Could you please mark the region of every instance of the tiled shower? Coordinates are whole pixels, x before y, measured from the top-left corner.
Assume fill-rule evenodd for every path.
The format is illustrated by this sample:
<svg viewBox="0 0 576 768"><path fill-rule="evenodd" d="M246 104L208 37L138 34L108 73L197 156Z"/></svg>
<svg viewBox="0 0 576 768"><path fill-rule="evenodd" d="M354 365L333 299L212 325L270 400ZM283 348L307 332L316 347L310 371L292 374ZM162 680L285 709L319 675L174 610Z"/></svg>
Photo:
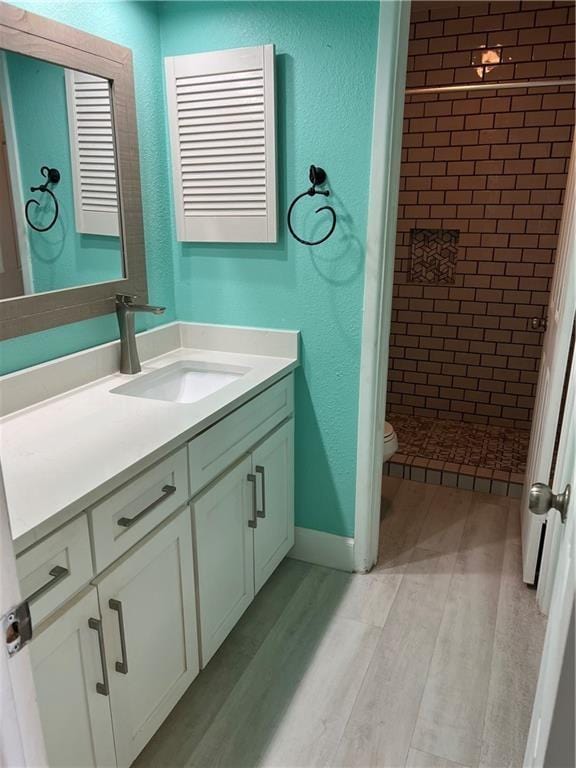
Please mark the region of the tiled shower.
<svg viewBox="0 0 576 768"><path fill-rule="evenodd" d="M574 125L574 85L556 84L574 78L574 4L570 2L416 2L412 4L390 347L387 418L396 430L400 447L384 470L387 474L517 496L521 493L546 315ZM489 87L497 83L523 87ZM543 88L531 84L549 81Z"/></svg>

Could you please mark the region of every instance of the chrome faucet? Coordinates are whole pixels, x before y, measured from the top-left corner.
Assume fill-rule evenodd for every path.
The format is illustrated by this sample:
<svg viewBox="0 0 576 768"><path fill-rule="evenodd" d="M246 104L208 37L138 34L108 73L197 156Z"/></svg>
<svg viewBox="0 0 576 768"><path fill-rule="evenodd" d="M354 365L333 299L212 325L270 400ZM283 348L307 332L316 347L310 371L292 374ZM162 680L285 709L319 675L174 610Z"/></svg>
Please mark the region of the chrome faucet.
<svg viewBox="0 0 576 768"><path fill-rule="evenodd" d="M136 344L134 314L137 312L145 312L159 315L165 312L166 307L132 303L137 296L118 294L116 297L116 310L120 332L121 351L120 372L127 374L135 374L141 371L141 367Z"/></svg>

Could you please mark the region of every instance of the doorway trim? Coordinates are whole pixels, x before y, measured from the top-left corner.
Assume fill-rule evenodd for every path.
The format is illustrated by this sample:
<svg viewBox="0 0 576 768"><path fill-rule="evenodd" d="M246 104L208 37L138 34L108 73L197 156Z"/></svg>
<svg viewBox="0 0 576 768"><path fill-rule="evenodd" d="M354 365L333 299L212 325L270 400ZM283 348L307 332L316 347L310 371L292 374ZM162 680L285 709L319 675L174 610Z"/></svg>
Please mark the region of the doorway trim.
<svg viewBox="0 0 576 768"><path fill-rule="evenodd" d="M390 5L384 0L380 4L380 15L376 69L368 219L365 267L363 323L361 345L357 450L354 556L354 569L358 572L368 572L377 561L380 508L380 492L386 399L386 389L392 294L402 140L403 117L411 3L398 1L394 5L395 18L393 25L384 19L383 7ZM388 54L391 49L396 51L394 66L390 68Z"/></svg>

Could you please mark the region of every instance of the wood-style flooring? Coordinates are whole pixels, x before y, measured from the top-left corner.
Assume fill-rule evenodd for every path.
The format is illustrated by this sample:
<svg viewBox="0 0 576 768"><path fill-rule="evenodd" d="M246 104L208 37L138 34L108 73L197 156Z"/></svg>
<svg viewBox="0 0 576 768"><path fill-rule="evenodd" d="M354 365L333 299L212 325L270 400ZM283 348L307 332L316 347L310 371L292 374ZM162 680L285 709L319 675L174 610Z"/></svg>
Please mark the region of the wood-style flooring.
<svg viewBox="0 0 576 768"><path fill-rule="evenodd" d="M286 559L262 590L235 629L134 764L138 768L174 768L178 766L249 768L258 766L388 768L521 768L546 621L536 609L535 593L522 583L518 500L387 477L383 481L380 563L369 575L353 575Z"/></svg>

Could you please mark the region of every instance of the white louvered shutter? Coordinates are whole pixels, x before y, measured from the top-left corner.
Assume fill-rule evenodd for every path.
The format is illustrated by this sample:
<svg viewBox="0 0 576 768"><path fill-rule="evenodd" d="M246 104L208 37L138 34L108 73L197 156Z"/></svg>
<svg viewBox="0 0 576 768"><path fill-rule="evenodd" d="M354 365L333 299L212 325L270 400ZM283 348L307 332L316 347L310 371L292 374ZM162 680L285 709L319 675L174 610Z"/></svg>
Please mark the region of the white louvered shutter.
<svg viewBox="0 0 576 768"><path fill-rule="evenodd" d="M276 242L276 179L274 45L261 46L165 58L174 196L178 240L198 242Z"/></svg>
<svg viewBox="0 0 576 768"><path fill-rule="evenodd" d="M79 233L118 236L119 232L119 216L115 157L110 88L106 79L73 70L66 70L66 86L76 228Z"/></svg>

